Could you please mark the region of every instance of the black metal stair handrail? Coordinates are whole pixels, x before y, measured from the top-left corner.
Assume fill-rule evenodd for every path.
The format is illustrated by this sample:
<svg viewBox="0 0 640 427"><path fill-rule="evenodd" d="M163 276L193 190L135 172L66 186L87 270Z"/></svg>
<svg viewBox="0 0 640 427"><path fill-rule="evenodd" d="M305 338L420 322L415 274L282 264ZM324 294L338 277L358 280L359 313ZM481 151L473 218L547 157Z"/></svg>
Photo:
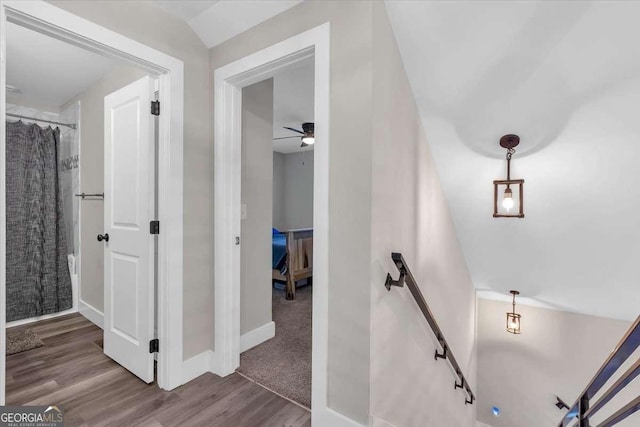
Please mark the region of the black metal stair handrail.
<svg viewBox="0 0 640 427"><path fill-rule="evenodd" d="M401 253L394 253L390 254L393 261L400 273L399 280L393 280L388 272L385 283L385 286L389 292L392 286L402 287L406 283L417 304L432 330L442 348L442 353L435 351L435 359L445 359L449 361L458 378L454 383L454 389L465 388L469 398L465 398L465 404L473 404L475 397L468 382L465 378L460 367L437 322L418 286Z"/></svg>
<svg viewBox="0 0 640 427"><path fill-rule="evenodd" d="M561 421L558 427L566 427L578 417L577 427L590 427L589 420L601 409L640 374L640 359L634 363L611 385L597 401L592 402L593 398L631 356L640 345L640 315L636 320L586 387ZM609 427L614 425L640 410L640 396L638 396L601 423L596 427Z"/></svg>

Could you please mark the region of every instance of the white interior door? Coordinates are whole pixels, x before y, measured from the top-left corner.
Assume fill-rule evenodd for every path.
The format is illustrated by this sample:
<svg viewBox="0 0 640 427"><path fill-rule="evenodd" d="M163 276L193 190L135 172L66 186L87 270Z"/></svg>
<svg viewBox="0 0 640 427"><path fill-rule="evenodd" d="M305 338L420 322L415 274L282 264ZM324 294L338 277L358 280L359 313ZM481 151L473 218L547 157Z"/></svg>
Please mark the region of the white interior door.
<svg viewBox="0 0 640 427"><path fill-rule="evenodd" d="M154 219L154 121L149 108L153 93L153 79L145 77L105 97L105 176L104 219L105 227L103 239L104 253L104 353L149 384L154 380L153 355L149 351L149 343L154 337L154 240L149 228L149 222Z"/></svg>

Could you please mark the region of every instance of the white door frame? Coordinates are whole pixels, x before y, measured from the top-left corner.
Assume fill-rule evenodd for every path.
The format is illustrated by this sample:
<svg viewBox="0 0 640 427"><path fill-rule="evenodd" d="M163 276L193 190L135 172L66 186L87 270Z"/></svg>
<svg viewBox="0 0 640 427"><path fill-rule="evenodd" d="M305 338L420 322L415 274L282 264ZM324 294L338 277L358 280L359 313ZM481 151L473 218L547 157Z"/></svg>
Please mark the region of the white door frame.
<svg viewBox="0 0 640 427"><path fill-rule="evenodd" d="M239 366L240 346L240 247L236 243L236 236L240 236L241 218L241 134L242 88L273 76L276 71L311 57L315 57L314 106L315 137L314 158L314 259L312 337L312 421L314 425L340 425L338 418L345 425L353 425L327 407L328 317L329 163L330 141L329 135L330 83L330 24L326 23L217 69L214 73L214 174L214 196L215 206L214 225L215 257L214 310L215 350L212 371L221 376L230 375Z"/></svg>
<svg viewBox="0 0 640 427"><path fill-rule="evenodd" d="M161 223L161 233L158 237L158 336L160 343L160 351L158 355L158 386L169 391L182 383L183 333L182 301L183 297L183 84L183 62L177 59L43 1L0 0L0 230L4 230L6 224L5 187L6 51L5 37L6 22L12 22L97 53L123 60L142 68L158 78L162 112L159 119L159 147L158 184L160 189L158 204L158 219ZM5 359L6 267L5 263L6 249L5 232L0 234L0 406L5 404Z"/></svg>

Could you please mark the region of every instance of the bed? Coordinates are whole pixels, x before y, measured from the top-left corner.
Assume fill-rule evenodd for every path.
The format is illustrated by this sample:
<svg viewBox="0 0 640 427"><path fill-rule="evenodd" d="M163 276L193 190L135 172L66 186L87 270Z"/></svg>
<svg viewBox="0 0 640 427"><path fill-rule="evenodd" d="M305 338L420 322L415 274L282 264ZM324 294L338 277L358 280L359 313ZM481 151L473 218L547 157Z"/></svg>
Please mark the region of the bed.
<svg viewBox="0 0 640 427"><path fill-rule="evenodd" d="M286 286L286 299L290 300L295 299L296 282L305 279L311 284L313 272L313 228L300 229L281 231L273 230L272 237L272 280L285 282Z"/></svg>

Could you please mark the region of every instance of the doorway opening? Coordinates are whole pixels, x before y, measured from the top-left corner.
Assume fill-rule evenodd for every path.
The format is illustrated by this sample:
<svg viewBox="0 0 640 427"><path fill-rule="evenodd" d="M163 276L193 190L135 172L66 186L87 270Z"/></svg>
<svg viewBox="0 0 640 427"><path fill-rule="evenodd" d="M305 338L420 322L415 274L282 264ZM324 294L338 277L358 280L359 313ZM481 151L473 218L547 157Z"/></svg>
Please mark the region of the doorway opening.
<svg viewBox="0 0 640 427"><path fill-rule="evenodd" d="M314 66L313 57L282 69L271 78L242 88L241 274L240 365L237 372L306 408L311 409L313 240L314 113Z"/></svg>
<svg viewBox="0 0 640 427"><path fill-rule="evenodd" d="M215 252L214 316L215 348L212 371L221 376L233 374L240 365L241 340L241 260L242 202L241 198L242 172L242 89L276 76L279 71L313 59L314 76L313 81L314 104L313 109L314 132L313 209L313 237L311 261L313 272L311 367L312 386L311 393L312 422L320 425L331 424L336 417L327 404L328 305L329 169L329 84L330 57L329 53L330 27L327 23L292 37L272 46L219 68L215 70L214 105L215 116L214 127L215 147L214 170L214 196L216 211L214 218ZM269 268L269 261L265 261L265 270Z"/></svg>
<svg viewBox="0 0 640 427"><path fill-rule="evenodd" d="M182 111L183 63L44 2L7 2L0 3L0 59L0 164L0 225L8 230L0 238L0 376L0 403L25 404L53 390L30 391L27 377L22 375L26 364L18 360L42 357L40 383L52 370L79 379L77 360L95 359L92 367L118 364L145 382L157 382L159 387L169 390L182 384L182 202L182 157ZM164 107L161 117L153 115L153 102L156 91ZM155 235L153 221L160 221L171 231L163 235ZM66 367L47 365L47 357L61 353L70 357L49 359ZM12 338L8 355L5 338ZM159 350L156 368L153 352ZM158 186L164 189L156 199Z"/></svg>
<svg viewBox="0 0 640 427"><path fill-rule="evenodd" d="M63 383L59 378L69 366L75 369L84 362L110 369L109 357L147 383L154 381L154 355L149 352L149 342L155 339L155 239L145 225L158 216L155 207L155 116L150 113L155 79L144 70L127 63L105 57L13 23L7 23L5 31L7 59L6 150L6 210L7 214L6 263L7 374L12 380L7 386L7 402L23 406L24 390L35 389L44 381ZM76 373L74 385L86 380ZM100 375L96 371L86 370L87 375Z"/></svg>

